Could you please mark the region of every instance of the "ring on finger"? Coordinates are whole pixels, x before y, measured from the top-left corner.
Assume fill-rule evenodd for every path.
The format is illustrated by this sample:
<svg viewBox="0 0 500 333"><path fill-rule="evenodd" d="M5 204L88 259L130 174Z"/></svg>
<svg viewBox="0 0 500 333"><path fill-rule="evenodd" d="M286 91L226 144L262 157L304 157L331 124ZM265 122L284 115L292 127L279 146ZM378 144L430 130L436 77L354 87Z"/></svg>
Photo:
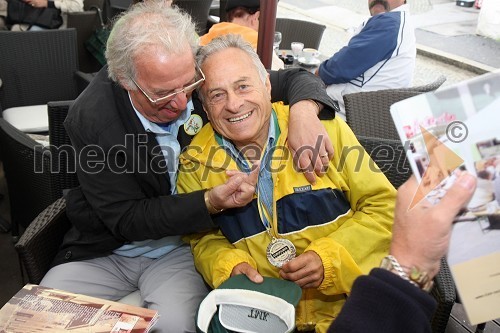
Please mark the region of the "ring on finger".
<svg viewBox="0 0 500 333"><path fill-rule="evenodd" d="M320 157L321 158L328 157L328 153L323 154L319 155Z"/></svg>

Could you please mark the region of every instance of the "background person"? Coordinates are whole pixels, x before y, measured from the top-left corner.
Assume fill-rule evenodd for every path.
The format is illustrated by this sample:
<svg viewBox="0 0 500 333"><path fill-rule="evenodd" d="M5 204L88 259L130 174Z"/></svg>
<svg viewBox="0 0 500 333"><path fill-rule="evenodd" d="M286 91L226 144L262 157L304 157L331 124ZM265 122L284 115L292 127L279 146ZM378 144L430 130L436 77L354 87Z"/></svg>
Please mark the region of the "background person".
<svg viewBox="0 0 500 333"><path fill-rule="evenodd" d="M227 0L225 8L228 22L223 22L213 25L207 33L200 37L200 45L205 45L215 38L227 34L232 33L241 35L246 41L250 43L255 50L257 50L258 36L260 13L260 0ZM284 63L273 51L272 58L272 65L271 69L276 70L284 68Z"/></svg>
<svg viewBox="0 0 500 333"><path fill-rule="evenodd" d="M419 185L413 176L398 189L394 226L390 253L404 269L407 277L403 277L394 270L375 268L366 276L359 277L354 283L351 293L339 315L328 330L329 333L352 333L381 332L387 333L406 332L431 332L431 320L437 305L435 299L426 292L408 281L409 268L415 267L418 271L427 273L428 279L433 279L438 272L441 258L447 253L451 234L453 219L467 203L473 195L476 184L475 178L467 173L462 173L440 202L434 206L424 200L409 211L410 204Z"/></svg>
<svg viewBox="0 0 500 333"><path fill-rule="evenodd" d="M228 178L224 170L239 170L245 173L250 171L252 164L260 163L255 199L244 207L227 210L213 217L220 229L193 238L192 246L196 267L210 286L216 288L231 276L243 274L256 283L263 282L263 276L280 278L292 281L303 288L303 296L297 307L296 322L299 331L325 332L340 310L355 278L377 266L389 249L396 191L381 171L373 171L369 165L371 160L346 124L338 118L323 122L334 145L334 155L324 176L311 186L300 171L293 167L292 158L285 147L289 135L293 135L288 129L288 107L280 103L271 104L269 82L266 71L250 44L237 35L226 35L216 39L199 50L197 60L206 76L206 81L199 91L201 99L210 121L197 135L182 157L178 185L180 192L190 192L223 184ZM344 147L359 147L347 153Z"/></svg>
<svg viewBox="0 0 500 333"><path fill-rule="evenodd" d="M84 10L83 0L11 0L14 1L22 1L26 3L26 4L35 8L43 8L56 9L60 10L63 22L60 28L66 28L66 24L67 20L66 13L81 12ZM31 27L27 24L14 24L11 28L12 31L39 30L43 30L48 29L37 25L32 25Z"/></svg>
<svg viewBox="0 0 500 333"><path fill-rule="evenodd" d="M193 89L203 83L204 75L195 63L194 55L199 47L191 17L163 2L148 1L134 5L117 20L109 37L106 52L107 66L102 69L72 105L64 124L79 160L77 171L80 187L70 191L66 197L66 213L72 224L54 261L54 266L42 280L41 285L116 301L138 289L144 306L160 311L160 317L155 332L195 332L194 317L200 301L205 297L207 290L202 278L195 269L190 248L182 242L179 235L208 230L216 226L210 215L219 209L244 205L247 186L242 181L247 175L237 175L225 183L210 190L178 195L175 190L179 154L207 119ZM318 99L326 105L330 101L317 77L304 71L283 71L274 75L278 96L288 98L299 110L291 112L299 128L291 129L301 141L298 145L314 146L323 127L316 115L317 105L311 101L297 101L304 98ZM322 140L318 148L323 155L327 147Z"/></svg>
<svg viewBox="0 0 500 333"><path fill-rule="evenodd" d="M406 88L411 86L415 67L416 45L414 29L409 12L409 6L402 0L392 0L388 1L375 1L376 5L370 8L372 17L364 23L362 29L352 37L346 46L342 48L331 57L322 63L316 72L327 85L327 92L334 100L338 101L343 118L345 119L345 111L343 95L363 91L370 91L395 88ZM380 10L380 2L391 11L377 14ZM369 8L374 0L368 0Z"/></svg>

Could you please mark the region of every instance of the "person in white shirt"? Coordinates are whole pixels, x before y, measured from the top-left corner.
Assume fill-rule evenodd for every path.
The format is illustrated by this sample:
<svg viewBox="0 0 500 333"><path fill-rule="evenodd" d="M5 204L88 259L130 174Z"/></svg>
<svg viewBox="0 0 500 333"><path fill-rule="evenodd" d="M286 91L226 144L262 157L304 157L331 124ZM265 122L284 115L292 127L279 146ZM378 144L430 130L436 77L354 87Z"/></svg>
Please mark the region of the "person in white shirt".
<svg viewBox="0 0 500 333"><path fill-rule="evenodd" d="M406 88L411 86L414 72L416 53L416 45L414 29L409 13L409 7L404 0L395 0L387 1L369 0L369 7L372 17L365 22L357 34L352 37L347 46L341 49L330 58L322 63L315 73L320 76L327 86L327 93L334 99L338 101L341 111L340 115L345 117L345 111L343 99L343 95L363 91L397 88ZM387 7L391 11L383 12Z"/></svg>

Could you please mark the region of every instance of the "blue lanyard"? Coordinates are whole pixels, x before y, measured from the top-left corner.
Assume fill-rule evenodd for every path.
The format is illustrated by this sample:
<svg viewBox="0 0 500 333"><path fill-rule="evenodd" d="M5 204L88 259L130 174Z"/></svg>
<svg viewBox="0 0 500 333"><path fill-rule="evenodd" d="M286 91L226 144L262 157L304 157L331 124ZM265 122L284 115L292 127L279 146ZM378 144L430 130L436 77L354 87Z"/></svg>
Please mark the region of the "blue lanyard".
<svg viewBox="0 0 500 333"><path fill-rule="evenodd" d="M262 222L268 232L270 228L270 222L273 218L273 182L271 172L271 161L276 147L275 145L280 133L280 131L274 110L271 119L271 126L274 126L276 138L269 137L261 162L256 189L257 193L259 212ZM233 144L218 134L216 132L215 136L218 143L235 162L240 170L248 174L251 172L251 168L242 153L235 148Z"/></svg>

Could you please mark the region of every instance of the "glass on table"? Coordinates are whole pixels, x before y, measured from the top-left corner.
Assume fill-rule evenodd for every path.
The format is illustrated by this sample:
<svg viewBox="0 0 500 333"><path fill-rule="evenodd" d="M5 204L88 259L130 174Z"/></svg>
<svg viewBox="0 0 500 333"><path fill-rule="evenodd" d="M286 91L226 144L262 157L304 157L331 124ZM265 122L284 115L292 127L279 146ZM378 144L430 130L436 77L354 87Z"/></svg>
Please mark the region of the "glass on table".
<svg viewBox="0 0 500 333"><path fill-rule="evenodd" d="M304 47L304 44L300 42L292 42L291 44L291 48L292 54L294 58L294 59L298 59L298 58L301 54Z"/></svg>
<svg viewBox="0 0 500 333"><path fill-rule="evenodd" d="M278 54L279 47L282 40L282 33L278 31L277 30L274 34L274 36L273 47L276 54Z"/></svg>

